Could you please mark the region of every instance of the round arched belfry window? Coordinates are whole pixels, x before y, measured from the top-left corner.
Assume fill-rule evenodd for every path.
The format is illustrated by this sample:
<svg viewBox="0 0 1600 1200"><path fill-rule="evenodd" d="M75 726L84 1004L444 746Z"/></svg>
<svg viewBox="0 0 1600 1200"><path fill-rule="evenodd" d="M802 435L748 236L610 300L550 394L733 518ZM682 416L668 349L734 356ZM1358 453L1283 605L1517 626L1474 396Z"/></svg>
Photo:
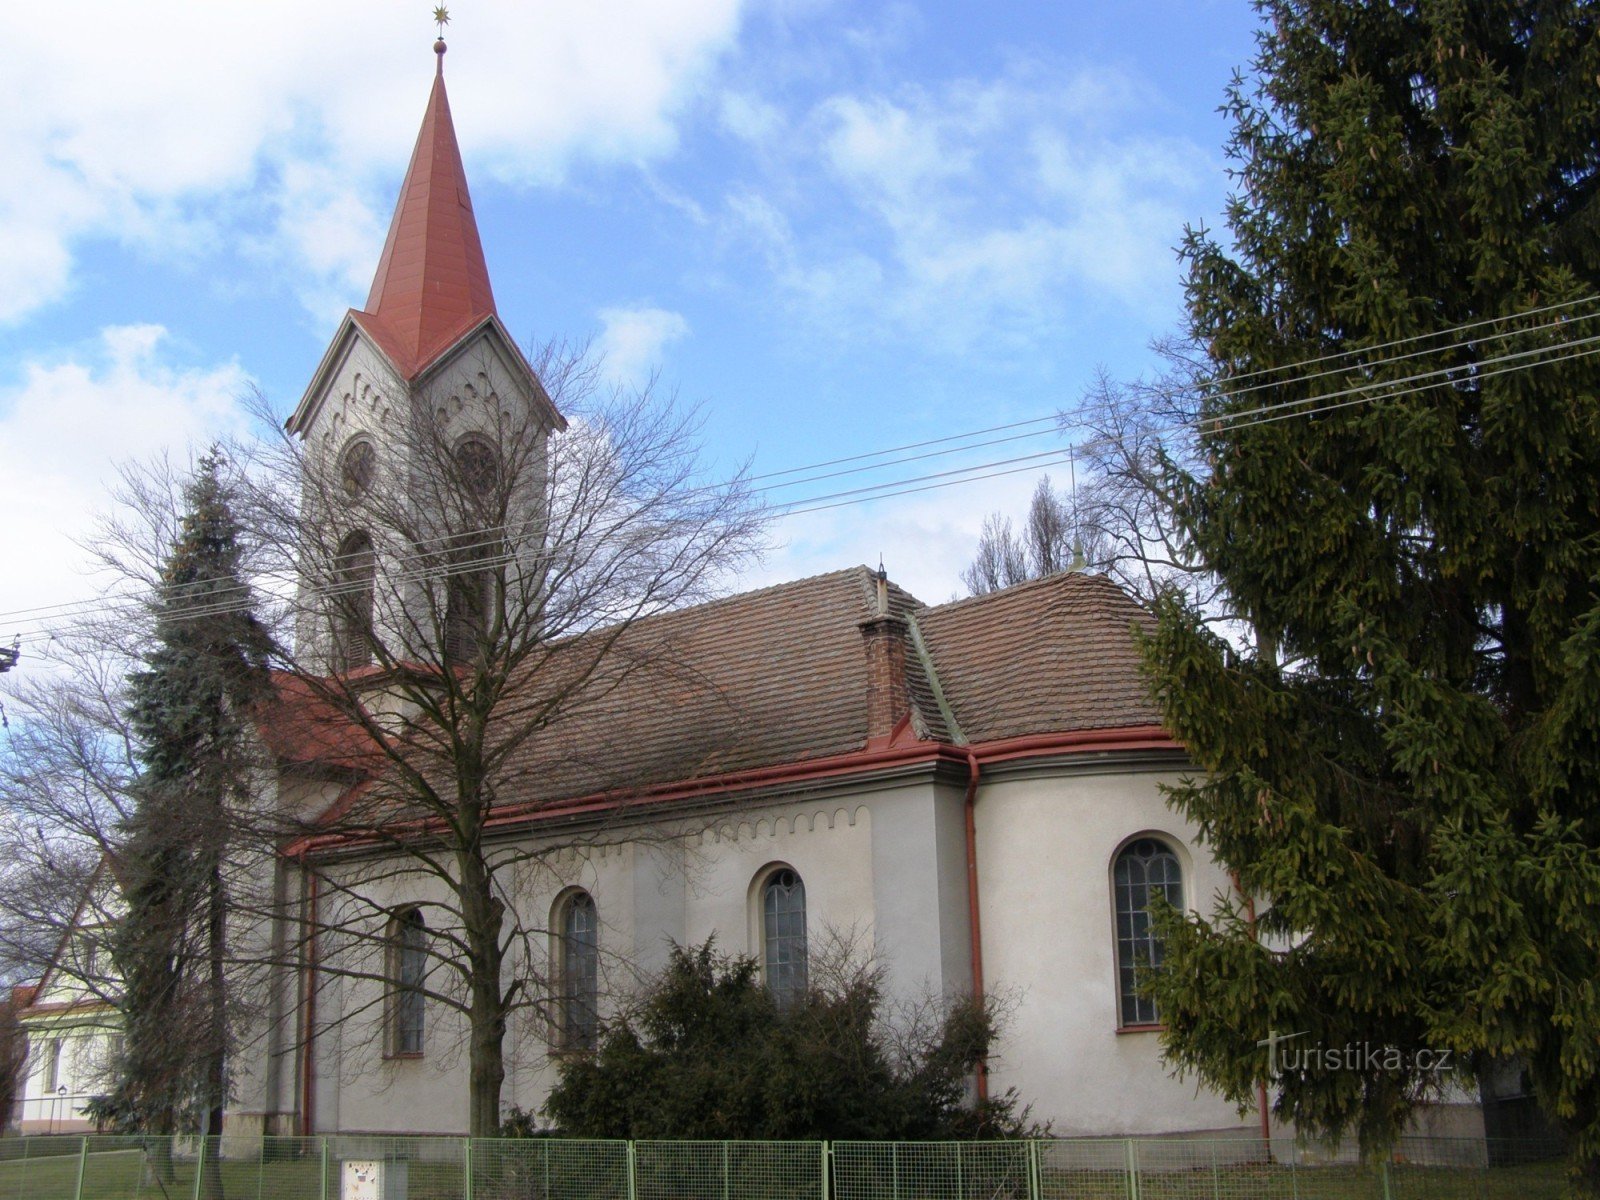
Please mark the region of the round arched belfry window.
<svg viewBox="0 0 1600 1200"><path fill-rule="evenodd" d="M350 442L341 456L340 471L341 482L347 494L354 498L364 495L369 491L376 476L377 468L377 451L372 442L364 437L357 437Z"/></svg>
<svg viewBox="0 0 1600 1200"><path fill-rule="evenodd" d="M475 495L482 497L491 494L499 482L500 470L500 457L494 446L481 437L469 436L460 443L455 452L462 483Z"/></svg>

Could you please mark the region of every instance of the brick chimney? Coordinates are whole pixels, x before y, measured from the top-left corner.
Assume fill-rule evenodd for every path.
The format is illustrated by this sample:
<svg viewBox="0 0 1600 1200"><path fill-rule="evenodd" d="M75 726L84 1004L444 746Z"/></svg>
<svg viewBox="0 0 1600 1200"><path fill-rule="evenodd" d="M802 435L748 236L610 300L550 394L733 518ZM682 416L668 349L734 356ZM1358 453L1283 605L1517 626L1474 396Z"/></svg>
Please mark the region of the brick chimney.
<svg viewBox="0 0 1600 1200"><path fill-rule="evenodd" d="M910 700L905 671L905 660L908 628L904 619L890 612L888 600L888 579L881 562L876 577L875 614L858 624L863 636L867 665L868 712L868 746L887 743L910 711Z"/></svg>

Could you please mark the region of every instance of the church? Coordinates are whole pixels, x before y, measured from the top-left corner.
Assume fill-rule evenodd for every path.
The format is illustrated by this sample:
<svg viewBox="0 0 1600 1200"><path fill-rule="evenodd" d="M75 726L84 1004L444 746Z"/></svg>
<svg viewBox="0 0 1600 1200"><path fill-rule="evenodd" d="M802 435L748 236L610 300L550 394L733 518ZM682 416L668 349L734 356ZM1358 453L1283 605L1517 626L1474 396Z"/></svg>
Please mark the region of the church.
<svg viewBox="0 0 1600 1200"><path fill-rule="evenodd" d="M996 994L1008 1013L1000 1042L976 1088L1015 1093L1060 1135L1201 1134L1260 1137L1266 1114L1244 1112L1162 1063L1160 1014L1138 988L1139 966L1159 951L1149 921L1154 898L1203 913L1233 885L1162 795L1189 767L1141 683L1136 633L1148 616L1107 578L1073 571L971 599L926 606L874 568L849 566L825 575L641 616L616 628L595 620L562 641L595 696L558 712L513 704L494 720L537 724L538 737L505 739L507 770L486 835L501 858L508 969L539 989L506 1026L501 1109L539 1110L561 1057L590 1049L608 1013L680 943L752 955L778 1002L805 987L821 955L845 949L880 966L893 998ZM582 435L500 321L446 96L441 40L432 91L367 303L343 319L287 426L320 478L303 487L304 524L323 542L325 573L306 567L301 596L335 598L326 621L302 621L297 653L321 660L343 696L365 696L362 720L265 721L274 803L308 816L308 828L259 869L276 915L253 933L271 976L231 1062L228 1134L463 1133L468 1129L470 1083L464 1003L432 969L453 942L450 896L409 857L416 816L395 803L376 811L361 739L416 737L418 703L387 686L407 665L372 647L433 640L446 673L466 656L512 584L487 580L485 543L463 543L441 510L459 502L420 467L430 448L448 447L454 487L470 500L510 474L514 456L528 485L493 514L494 528L538 523L565 441ZM23 1124L37 1132L54 1097L70 1112L95 1086L83 1071L68 1095L62 1048L97 1028L63 982L47 978L24 1022L54 1048L36 1059ZM284 684L285 712L326 709L328 696L301 681ZM413 567L428 541L448 541L442 584ZM384 480L412 525L374 518ZM51 1129L82 1127L57 1109Z"/></svg>

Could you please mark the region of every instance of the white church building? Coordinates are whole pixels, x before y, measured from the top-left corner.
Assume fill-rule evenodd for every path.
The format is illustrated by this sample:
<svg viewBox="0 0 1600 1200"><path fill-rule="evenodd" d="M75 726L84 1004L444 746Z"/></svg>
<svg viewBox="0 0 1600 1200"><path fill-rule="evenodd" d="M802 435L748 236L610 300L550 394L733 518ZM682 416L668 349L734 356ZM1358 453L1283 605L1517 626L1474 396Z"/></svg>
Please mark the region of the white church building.
<svg viewBox="0 0 1600 1200"><path fill-rule="evenodd" d="M624 773L651 803L610 816L609 834L552 857L514 896L533 924L548 930L552 1019L512 1023L502 1104L536 1112L555 1079L558 1056L589 1047L624 983L663 965L670 945L704 942L754 956L776 993L805 986L811 955L841 934L883 966L892 995L1003 994L1009 1016L982 1085L995 1094L1011 1088L1060 1134L1260 1134L1261 1118L1174 1074L1160 1056L1160 1013L1136 990L1136 967L1153 949L1149 912L1153 896L1203 913L1233 885L1161 794L1188 766L1142 686L1134 632L1148 616L1107 578L1078 571L979 597L929 607L859 565L646 619L627 638L671 635L680 661L706 686L671 695L643 676L608 699L609 721L577 723L568 762ZM348 469L352 494L393 456L384 409L400 396L456 415L464 436L513 405L557 439L566 424L498 317L446 97L441 63L367 305L345 317L289 424L292 433ZM418 943L436 932L428 894L399 871L373 875L374 906L394 914L393 945L382 972L339 979L323 949L306 948L280 974L233 1066L232 1133L464 1133L468 1122L468 1068L459 1018L415 989ZM326 744L279 745L276 786L283 804L335 808L362 783ZM339 875L341 850L300 848L274 871L287 913L333 902L309 881ZM384 587L386 546L362 532L355 503L322 516L373 585ZM44 1095L64 1085L59 1035L29 1081L29 1117L63 1128ZM606 779L573 766L544 780L544 798L582 803L607 794ZM25 1022L38 1032L72 1007L57 987ZM506 822L497 836L533 844L548 835L535 820ZM279 951L297 939L276 930Z"/></svg>
<svg viewBox="0 0 1600 1200"><path fill-rule="evenodd" d="M584 722L570 736L606 741L570 761L626 760L628 777L652 797L637 840L615 834L590 850L575 852L517 899L553 932L547 977L564 989L557 1019L510 1030L503 1103L535 1111L554 1080L553 1055L590 1044L616 977L661 966L670 945L705 941L755 956L771 989L804 986L808 954L838 930L870 948L899 996L1003 991L1012 1009L985 1086L1014 1089L1061 1133L1255 1132L1260 1120L1170 1074L1159 1053L1159 1014L1134 989L1135 966L1149 951L1149 897L1203 910L1231 884L1163 801L1160 786L1181 776L1186 762L1143 692L1132 631L1145 615L1107 579L1075 572L961 602L928 607L859 566L648 619L641 626L671 624L679 658L714 685L665 704L648 681L611 699L605 730ZM379 398L405 394L459 413L464 430L487 418L473 406L532 405L555 437L564 423L498 318L448 107L441 64L367 305L346 317L289 424L292 432L340 461L381 462L389 451ZM272 1132L461 1132L467 1125L467 1068L455 1016L404 990L408 938L424 936L427 895L406 895L404 879L371 884L399 919L390 986L406 999L384 1002L377 981L295 979L278 1005L283 1017L254 1070L235 1071L234 1120ZM314 754L286 755L284 784L334 805L348 781L320 776ZM674 801L693 802L692 836L664 840L656 836ZM575 769L545 790L576 799L605 789ZM687 743L718 746L714 763L684 759ZM507 836L540 838L534 826Z"/></svg>

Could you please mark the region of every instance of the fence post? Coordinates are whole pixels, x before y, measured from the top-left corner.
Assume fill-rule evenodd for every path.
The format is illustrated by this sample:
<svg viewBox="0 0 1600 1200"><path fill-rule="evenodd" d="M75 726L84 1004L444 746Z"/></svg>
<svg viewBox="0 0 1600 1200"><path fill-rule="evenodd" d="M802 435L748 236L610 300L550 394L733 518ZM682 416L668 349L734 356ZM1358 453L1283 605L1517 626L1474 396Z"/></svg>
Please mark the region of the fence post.
<svg viewBox="0 0 1600 1200"><path fill-rule="evenodd" d="M722 1160L722 1200L729 1200L730 1188L730 1163L729 1142L725 1139L721 1142Z"/></svg>
<svg viewBox="0 0 1600 1200"><path fill-rule="evenodd" d="M1027 1143L1028 1177L1028 1193L1030 1200L1042 1200L1043 1195L1042 1180L1039 1159L1039 1148L1037 1139L1029 1139Z"/></svg>
<svg viewBox="0 0 1600 1200"><path fill-rule="evenodd" d="M1133 1139L1129 1138L1125 1140L1125 1157L1128 1180L1128 1192L1129 1200L1139 1200L1140 1192L1135 1145Z"/></svg>
<svg viewBox="0 0 1600 1200"><path fill-rule="evenodd" d="M85 1135L81 1140L80 1152L74 1196L76 1200L82 1200L89 1139Z"/></svg>
<svg viewBox="0 0 1600 1200"><path fill-rule="evenodd" d="M329 1166L328 1151L328 1139L325 1134L320 1140L320 1169L319 1200L328 1200L328 1170Z"/></svg>
<svg viewBox="0 0 1600 1200"><path fill-rule="evenodd" d="M473 1200L474 1192L473 1165L473 1140L470 1136L463 1139L464 1145L464 1200Z"/></svg>
<svg viewBox="0 0 1600 1200"><path fill-rule="evenodd" d="M1380 1176L1383 1200L1393 1200L1388 1158L1386 1156L1380 1163Z"/></svg>
<svg viewBox="0 0 1600 1200"><path fill-rule="evenodd" d="M207 1138L202 1134L198 1140L198 1151L196 1160L193 1193L193 1200L200 1200L205 1163Z"/></svg>
<svg viewBox="0 0 1600 1200"><path fill-rule="evenodd" d="M637 1200L636 1157L636 1142L630 1139L627 1143L627 1155L626 1159L628 1195L629 1200Z"/></svg>
<svg viewBox="0 0 1600 1200"><path fill-rule="evenodd" d="M832 1149L831 1142L825 1141L820 1143L821 1173L821 1200L829 1200Z"/></svg>

